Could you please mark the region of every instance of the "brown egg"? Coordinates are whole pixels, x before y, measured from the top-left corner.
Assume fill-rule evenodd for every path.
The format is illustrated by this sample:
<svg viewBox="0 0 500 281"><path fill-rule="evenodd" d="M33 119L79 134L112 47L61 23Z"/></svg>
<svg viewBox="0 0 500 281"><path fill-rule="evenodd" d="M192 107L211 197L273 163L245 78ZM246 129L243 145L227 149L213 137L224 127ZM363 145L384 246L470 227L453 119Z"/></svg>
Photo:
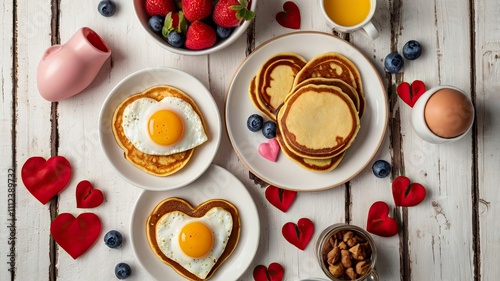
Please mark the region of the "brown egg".
<svg viewBox="0 0 500 281"><path fill-rule="evenodd" d="M453 138L459 136L467 131L473 121L474 110L471 101L464 94L454 89L447 88L436 91L428 100L424 110L424 117L427 125L432 132L438 136L444 138Z"/></svg>

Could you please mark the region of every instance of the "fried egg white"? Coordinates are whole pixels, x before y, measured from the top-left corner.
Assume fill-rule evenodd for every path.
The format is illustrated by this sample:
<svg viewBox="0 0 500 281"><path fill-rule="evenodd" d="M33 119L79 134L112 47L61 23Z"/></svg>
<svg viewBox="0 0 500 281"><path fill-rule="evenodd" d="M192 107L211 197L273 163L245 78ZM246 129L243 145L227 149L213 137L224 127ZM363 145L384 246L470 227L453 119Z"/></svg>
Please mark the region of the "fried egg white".
<svg viewBox="0 0 500 281"><path fill-rule="evenodd" d="M204 143L208 138L206 134L200 117L189 103L180 98L174 97L166 97L159 101L149 98L138 99L127 106L124 111L123 116L122 127L127 138L138 150L146 154L157 155L169 155L191 149Z"/></svg>
<svg viewBox="0 0 500 281"><path fill-rule="evenodd" d="M222 208L218 207L214 207L207 212L203 217L197 218L190 217L184 213L176 211L165 214L158 222L156 228L156 240L160 249L166 257L176 262L187 270L201 279L205 279L224 251L232 231L233 223L232 217L230 213Z"/></svg>

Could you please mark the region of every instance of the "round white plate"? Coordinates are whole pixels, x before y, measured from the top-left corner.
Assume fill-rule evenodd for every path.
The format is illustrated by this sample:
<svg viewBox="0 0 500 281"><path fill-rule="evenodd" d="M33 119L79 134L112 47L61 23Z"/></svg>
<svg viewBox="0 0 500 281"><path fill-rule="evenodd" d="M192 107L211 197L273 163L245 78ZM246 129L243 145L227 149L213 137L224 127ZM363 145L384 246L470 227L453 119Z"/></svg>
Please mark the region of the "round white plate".
<svg viewBox="0 0 500 281"><path fill-rule="evenodd" d="M237 207L240 215L241 225L240 239L234 251L216 272L210 280L217 281L236 280L245 272L251 263L257 251L260 237L260 223L257 209L253 199L243 184L231 173L217 165L211 165L203 175L192 183L181 189L173 191L163 191L157 192L143 191L136 202L132 215L130 226L130 232L132 248L139 262L146 271L157 280L185 280L170 267L161 261L150 248L146 235L146 222L152 210L163 200L170 197L178 197L187 200L191 205L196 206L208 200L215 199L226 199Z"/></svg>
<svg viewBox="0 0 500 281"><path fill-rule="evenodd" d="M241 161L246 164L253 173L268 183L282 188L300 191L313 191L331 188L342 184L348 181L358 174L371 161L382 142L386 130L388 118L388 102L384 86L376 70L366 57L350 44L329 34L318 32L295 32L272 39L258 47L240 66L231 82L226 101L225 115L228 134L233 147ZM252 132L245 127L248 116L255 113L261 113L254 106L248 95L248 85L262 64L270 57L281 52L294 52L300 54L307 60L326 52L337 52L349 58L358 68L361 76L366 98L366 108L361 120L361 128L354 142L337 168L332 171L323 173L313 172L304 169L281 153L277 162L270 161L259 155L257 149L259 145L268 140L259 132Z"/></svg>
<svg viewBox="0 0 500 281"><path fill-rule="evenodd" d="M102 150L111 164L120 175L130 183L143 189L157 191L174 189L186 185L198 178L211 164L219 147L221 136L221 117L216 103L208 89L196 78L182 71L172 68L151 68L138 71L125 78L113 88L102 106L99 118L99 138ZM185 167L174 174L164 177L160 177L149 174L136 167L125 159L123 150L118 145L113 134L111 124L114 111L125 98L157 85L167 85L175 87L183 91L193 99L199 108L205 120L207 128L208 141L196 148L192 157Z"/></svg>

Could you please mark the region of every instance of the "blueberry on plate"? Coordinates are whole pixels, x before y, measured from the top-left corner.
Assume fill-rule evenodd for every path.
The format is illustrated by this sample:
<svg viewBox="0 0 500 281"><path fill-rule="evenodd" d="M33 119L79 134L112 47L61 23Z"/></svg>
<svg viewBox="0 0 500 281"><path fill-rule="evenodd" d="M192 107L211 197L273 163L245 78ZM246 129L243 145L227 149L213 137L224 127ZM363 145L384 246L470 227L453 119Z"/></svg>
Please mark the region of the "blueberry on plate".
<svg viewBox="0 0 500 281"><path fill-rule="evenodd" d="M262 128L262 132L264 136L268 139L271 139L276 137L276 123L273 121L267 121L263 124Z"/></svg>
<svg viewBox="0 0 500 281"><path fill-rule="evenodd" d="M118 279L124 279L128 278L131 274L131 267L126 263L118 263L115 267L115 274Z"/></svg>
<svg viewBox="0 0 500 281"><path fill-rule="evenodd" d="M116 11L116 5L114 1L108 0L102 0L98 5L98 10L101 15L106 17L110 17L114 15Z"/></svg>
<svg viewBox="0 0 500 281"><path fill-rule="evenodd" d="M148 24L152 31L156 33L160 33L162 30L164 23L164 17L156 15L157 16L153 16L148 20Z"/></svg>
<svg viewBox="0 0 500 281"><path fill-rule="evenodd" d="M221 38L219 39L224 39L229 37L231 34L233 29L231 28L224 28L226 27L217 26L216 31L217 37Z"/></svg>
<svg viewBox="0 0 500 281"><path fill-rule="evenodd" d="M415 40L409 40L403 47L402 52L404 57L409 60L414 60L418 58L421 54L422 52L422 48L419 42Z"/></svg>
<svg viewBox="0 0 500 281"><path fill-rule="evenodd" d="M372 170L375 176L379 178L383 178L387 177L390 173L391 171L391 167L389 163L387 161L383 160L379 160L375 161L372 167Z"/></svg>
<svg viewBox="0 0 500 281"><path fill-rule="evenodd" d="M404 60L402 56L398 53L397 52L393 52L386 56L384 60L384 66L386 71L390 73L395 73L399 72L402 68L404 64Z"/></svg>
<svg viewBox="0 0 500 281"><path fill-rule="evenodd" d="M257 114L253 114L249 116L247 120L247 126L250 131L255 132L261 130L261 129L263 125L263 117Z"/></svg>
<svg viewBox="0 0 500 281"><path fill-rule="evenodd" d="M117 248L121 246L123 241L121 233L115 230L111 230L105 234L104 239L105 244L110 248Z"/></svg>
<svg viewBox="0 0 500 281"><path fill-rule="evenodd" d="M174 47L182 47L184 44L185 40L185 36L181 33L175 32L177 31L171 31L167 36L167 43Z"/></svg>

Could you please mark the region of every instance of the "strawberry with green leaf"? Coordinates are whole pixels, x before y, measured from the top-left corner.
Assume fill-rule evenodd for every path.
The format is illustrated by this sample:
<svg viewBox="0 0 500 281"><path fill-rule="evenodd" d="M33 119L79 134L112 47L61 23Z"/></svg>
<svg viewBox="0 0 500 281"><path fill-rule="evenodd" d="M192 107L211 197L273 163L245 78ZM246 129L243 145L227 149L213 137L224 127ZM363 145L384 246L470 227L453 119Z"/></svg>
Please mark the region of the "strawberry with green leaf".
<svg viewBox="0 0 500 281"><path fill-rule="evenodd" d="M242 20L251 20L255 17L255 13L248 9L249 4L247 0L219 0L215 5L212 17L215 23L219 26L227 28L235 27L239 25Z"/></svg>
<svg viewBox="0 0 500 281"><path fill-rule="evenodd" d="M171 12L166 15L164 25L162 29L162 34L163 36L169 44L175 47L183 47L185 40L185 35L187 31L188 25L187 20L186 20L182 11L177 12L179 13L173 13Z"/></svg>

